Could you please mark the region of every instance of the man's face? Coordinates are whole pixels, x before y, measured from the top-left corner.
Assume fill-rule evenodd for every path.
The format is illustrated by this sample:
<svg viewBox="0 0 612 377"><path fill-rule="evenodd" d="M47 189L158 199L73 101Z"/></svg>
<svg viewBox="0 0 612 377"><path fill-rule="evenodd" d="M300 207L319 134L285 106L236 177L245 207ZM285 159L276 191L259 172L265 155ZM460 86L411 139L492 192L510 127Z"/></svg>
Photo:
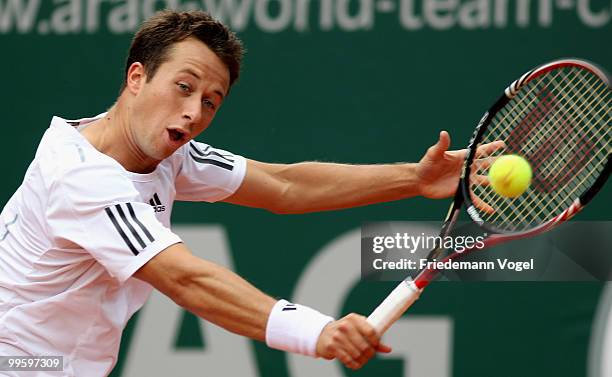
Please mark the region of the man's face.
<svg viewBox="0 0 612 377"><path fill-rule="evenodd" d="M133 85L128 84L128 89L134 95L129 110L131 139L146 159L161 160L169 156L183 145L206 129L213 119L229 89L230 75L227 66L202 42L192 37L173 45L165 62L161 64L152 79L147 82L143 67L140 79L136 73Z"/></svg>

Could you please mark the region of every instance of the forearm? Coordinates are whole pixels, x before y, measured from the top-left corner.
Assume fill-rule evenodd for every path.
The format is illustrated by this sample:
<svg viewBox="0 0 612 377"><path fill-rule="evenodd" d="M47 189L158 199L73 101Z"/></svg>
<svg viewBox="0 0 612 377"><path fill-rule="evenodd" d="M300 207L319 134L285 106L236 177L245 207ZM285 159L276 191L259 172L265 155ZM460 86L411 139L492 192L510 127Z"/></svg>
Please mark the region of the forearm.
<svg viewBox="0 0 612 377"><path fill-rule="evenodd" d="M195 314L231 332L261 341L265 341L265 333L268 316L276 300L268 296L231 271L207 261L195 258L195 263L191 268L191 272L179 282L179 291L174 295L178 304Z"/></svg>
<svg viewBox="0 0 612 377"><path fill-rule="evenodd" d="M271 347L293 352L314 356L316 343L322 328L334 319L309 308L271 298L231 271L214 263L193 256L181 242L167 248L155 256L135 273L134 277L147 282L185 309L227 330L256 340L265 341Z"/></svg>
<svg viewBox="0 0 612 377"><path fill-rule="evenodd" d="M353 165L311 162L283 165L276 173L279 178L287 183L287 188L283 193L279 207L283 208L282 213L299 213L339 209L365 205L396 200L419 195L419 184L416 172L416 164L368 165Z"/></svg>
<svg viewBox="0 0 612 377"><path fill-rule="evenodd" d="M324 315L313 309L282 300L278 301L266 295L232 272L203 260L201 266L203 273L194 275L182 284L179 304L193 313L234 333L265 342L270 347L286 351L315 356L317 341L322 330L333 318Z"/></svg>

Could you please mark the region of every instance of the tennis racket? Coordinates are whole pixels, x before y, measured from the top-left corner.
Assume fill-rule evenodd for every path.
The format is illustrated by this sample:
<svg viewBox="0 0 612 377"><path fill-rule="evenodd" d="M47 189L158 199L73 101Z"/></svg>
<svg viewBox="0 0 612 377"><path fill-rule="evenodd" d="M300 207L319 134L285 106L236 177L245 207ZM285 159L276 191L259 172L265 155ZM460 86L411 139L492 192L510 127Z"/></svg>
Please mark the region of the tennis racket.
<svg viewBox="0 0 612 377"><path fill-rule="evenodd" d="M611 138L610 108L611 98L610 76L591 63L576 59L562 59L542 65L526 73L506 88L503 94L482 117L471 137L456 194L440 232L442 238L449 235L464 206L470 219L486 231L487 237L483 240L484 248L512 240L535 236L547 231L568 220L588 204L604 185L610 174ZM489 161L502 154L519 154L531 164L533 181L527 191L518 197L510 198L499 195L488 185L482 185L478 178L485 174L489 164L484 164L479 147L500 140L506 144L488 157ZM368 322L382 334L417 300L422 291L440 271L432 268L422 270L413 278L408 278L399 284L368 318ZM477 249L473 248L460 252L448 252L440 246L428 252L427 260L446 261L467 255Z"/></svg>

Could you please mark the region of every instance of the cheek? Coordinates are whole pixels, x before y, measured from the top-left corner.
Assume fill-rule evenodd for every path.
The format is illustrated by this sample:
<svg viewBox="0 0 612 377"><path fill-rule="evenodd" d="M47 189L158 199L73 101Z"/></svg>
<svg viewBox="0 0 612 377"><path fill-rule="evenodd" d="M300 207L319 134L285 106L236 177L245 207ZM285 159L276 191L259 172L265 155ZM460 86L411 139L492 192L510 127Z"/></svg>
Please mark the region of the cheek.
<svg viewBox="0 0 612 377"><path fill-rule="evenodd" d="M158 100L156 95L150 91L142 91L140 95L135 98L133 104L133 119L138 119L140 125L148 123L155 117L156 110L159 106L157 102Z"/></svg>
<svg viewBox="0 0 612 377"><path fill-rule="evenodd" d="M212 122L214 118L214 114L212 115L203 114L203 116L202 123L198 125L197 129L196 130L196 134L199 134L208 128Z"/></svg>
<svg viewBox="0 0 612 377"><path fill-rule="evenodd" d="M147 90L143 92L140 99L143 104L148 108L147 110L152 114L154 114L164 110L165 108L175 104L177 100L176 96L170 88L161 88L158 86L151 86Z"/></svg>
<svg viewBox="0 0 612 377"><path fill-rule="evenodd" d="M169 102L170 97L158 91L156 91L149 94L147 99L146 97L145 99L147 102L150 114L151 115L158 113L163 110L165 105Z"/></svg>
<svg viewBox="0 0 612 377"><path fill-rule="evenodd" d="M142 117L146 122L153 133L155 128L164 127L166 122L173 118L174 113L178 110L180 105L175 96L171 95L171 93L166 93L157 91L149 94L143 101L146 104L140 110L143 112Z"/></svg>

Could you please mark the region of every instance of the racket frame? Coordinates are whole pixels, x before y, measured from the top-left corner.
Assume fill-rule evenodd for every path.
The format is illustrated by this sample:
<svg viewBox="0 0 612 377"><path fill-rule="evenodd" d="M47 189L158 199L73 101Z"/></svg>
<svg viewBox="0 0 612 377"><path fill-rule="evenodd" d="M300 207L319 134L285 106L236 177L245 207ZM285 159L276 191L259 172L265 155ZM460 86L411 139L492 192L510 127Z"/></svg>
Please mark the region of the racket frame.
<svg viewBox="0 0 612 377"><path fill-rule="evenodd" d="M608 154L605 166L602 172L593 184L573 202L571 206L547 222L528 230L519 232L508 232L484 221L479 215L470 195L470 182L471 166L476 156L478 145L482 140L484 134L497 113L513 98L518 94L521 88L534 79L552 70L567 67L578 67L589 71L599 77L607 86L610 91L611 78L605 71L594 64L585 60L569 58L550 62L537 67L526 73L509 85L498 99L483 116L476 127L468 145L468 152L465 159L457 194L461 191L467 212L471 219L482 228L493 235L504 234L509 240L527 237L549 230L560 222L568 220L581 210L595 195L604 185L610 175L611 165L611 155Z"/></svg>
<svg viewBox="0 0 612 377"><path fill-rule="evenodd" d="M581 210L601 189L609 177L612 167L609 154L603 170L592 186L574 200L569 207L551 219L537 226L527 230L516 232L509 232L495 227L487 223L480 217L476 208L470 197L470 181L471 165L476 156L478 144L482 141L484 133L494 117L519 91L525 84L551 70L566 66L576 66L585 68L601 78L607 85L610 91L610 76L592 63L578 59L562 59L544 64L526 73L507 87L502 95L481 118L469 142L468 149L455 196L440 231L440 237L447 236L460 215L462 206L466 205L466 211L472 220L490 234L483 240L484 246L478 249L474 247L460 252L452 253L441 260L443 262L449 259L465 256L475 250L479 250L513 240L530 237L547 231L568 220ZM430 269L424 269L419 272L414 279L408 278L400 283L371 314L367 320L381 335L419 298L422 291L433 279L439 271ZM437 259L445 250L441 245L428 252L427 260Z"/></svg>

